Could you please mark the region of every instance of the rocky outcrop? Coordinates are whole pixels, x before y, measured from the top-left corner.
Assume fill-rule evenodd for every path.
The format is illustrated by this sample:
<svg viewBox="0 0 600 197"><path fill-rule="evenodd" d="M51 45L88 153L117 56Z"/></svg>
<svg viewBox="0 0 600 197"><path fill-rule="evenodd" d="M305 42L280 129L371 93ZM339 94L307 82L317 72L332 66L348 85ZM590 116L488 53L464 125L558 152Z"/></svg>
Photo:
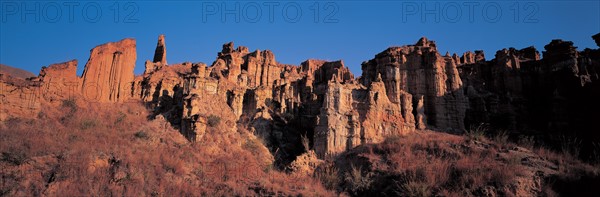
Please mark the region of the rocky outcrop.
<svg viewBox="0 0 600 197"><path fill-rule="evenodd" d="M77 75L77 60L70 60L72 61L57 64L53 64L47 67L43 67L41 70L37 80L42 81L40 88L43 93L41 95L45 101L48 101L53 103L57 103L63 100L75 98L80 95L79 89L80 79Z"/></svg>
<svg viewBox="0 0 600 197"><path fill-rule="evenodd" d="M158 39L157 45L155 51L153 62L156 63L160 63L167 66L166 53L165 36L161 34Z"/></svg>
<svg viewBox="0 0 600 197"><path fill-rule="evenodd" d="M118 42L104 44L96 47L91 50L90 57L85 67L82 79L82 93L86 100L92 102L123 102L127 100L131 97L132 85L134 81L134 74L133 72L137 56L136 53L136 41L133 39L125 39Z"/></svg>
<svg viewBox="0 0 600 197"><path fill-rule="evenodd" d="M538 52L534 47L529 47L519 50L513 48L500 50L496 54L495 59L485 62L468 63L458 66L469 100L469 106L465 120L466 124L473 125L484 123L489 123L493 128L524 132L541 132L551 134L562 133L566 135L573 135L572 131L577 131L579 137L600 139L596 132L587 132L595 129L592 123L596 113L600 106L595 100L600 99L600 89L598 83L598 71L600 63L599 49L587 49L581 52L577 51L572 42L554 40L545 47L542 60Z"/></svg>
<svg viewBox="0 0 600 197"><path fill-rule="evenodd" d="M596 45L600 47L600 33L593 35L592 37L594 40L596 44Z"/></svg>
<svg viewBox="0 0 600 197"><path fill-rule="evenodd" d="M467 99L462 90L463 85L457 69L457 59L449 56L442 56L438 53L435 42L427 40L426 38L421 38L416 45L412 45L400 47L392 47L376 55L375 58L362 64L363 73L362 82L364 85L368 85L374 81L379 74L385 86L385 91L391 102L395 103L404 108L402 110L410 113L404 113L408 116L406 124L414 128L414 116L421 117L421 127L427 124L440 129L447 130L457 130L461 131L465 129L464 123L465 111L467 104ZM413 114L410 106L417 106L418 99L423 98L423 112L428 115L418 114ZM475 55L465 54L465 61L475 61Z"/></svg>
<svg viewBox="0 0 600 197"><path fill-rule="evenodd" d="M423 38L413 45L388 48L362 64L362 77L355 78L343 61L306 60L298 66L278 63L270 50L250 50L246 47L225 43L210 67L203 63L184 63L167 65L165 40L162 34L158 40L153 60L146 61L144 74L134 77L133 70L136 59L135 39L127 39L93 48L82 77L76 77L77 60L44 67L38 77L26 80L0 75L2 110L1 119L7 119L9 115L28 116L40 109L39 104L29 102L38 95L44 103L54 104L72 97L91 102L123 102L128 100L141 101L154 110L152 117L164 117L190 141L201 142L209 126L217 127L222 133L234 132L237 126L244 127L263 139L280 164L288 164L305 151L301 141L303 137L308 139L310 147L319 158L327 158L362 144L380 142L388 136L403 135L418 129L432 129L462 133L471 126L485 123L495 128L513 131L524 130L559 132L574 130L583 131L594 130L595 115L600 109L600 88L598 84L600 65L600 49L577 51L572 42L556 40L545 46L542 60L536 48L530 47L519 50L512 48L497 51L493 60L486 60L483 51L441 55L433 41ZM222 119L220 125L211 125L210 116ZM588 136L600 139L596 133Z"/></svg>

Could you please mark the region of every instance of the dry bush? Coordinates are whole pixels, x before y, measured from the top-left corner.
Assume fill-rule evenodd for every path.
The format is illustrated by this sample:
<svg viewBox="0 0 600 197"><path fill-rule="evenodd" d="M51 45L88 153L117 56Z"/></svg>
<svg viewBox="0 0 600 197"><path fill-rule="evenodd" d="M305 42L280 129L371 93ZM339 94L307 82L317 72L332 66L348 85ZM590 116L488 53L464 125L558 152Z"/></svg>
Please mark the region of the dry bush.
<svg viewBox="0 0 600 197"><path fill-rule="evenodd" d="M578 158L580 154L580 150L582 145L582 141L579 139L575 137L570 137L565 135L561 135L559 138L562 154L567 155L573 158Z"/></svg>
<svg viewBox="0 0 600 197"><path fill-rule="evenodd" d="M473 140L480 141L485 139L485 135L488 130L487 126L483 123L477 126L472 126L471 129L467 130L465 134L468 140Z"/></svg>
<svg viewBox="0 0 600 197"><path fill-rule="evenodd" d="M214 127L218 126L221 120L221 118L217 116L213 115L209 115L207 118L207 122L208 126L213 127Z"/></svg>
<svg viewBox="0 0 600 197"><path fill-rule="evenodd" d="M521 135L523 136L519 136L517 143L520 146L531 150L532 149L535 147L535 137L533 136L527 136Z"/></svg>
<svg viewBox="0 0 600 197"><path fill-rule="evenodd" d="M330 190L337 190L338 187L341 183L339 170L333 165L326 165L328 164L320 166L315 172L315 175L316 179L320 180L324 187Z"/></svg>
<svg viewBox="0 0 600 197"><path fill-rule="evenodd" d="M350 193L354 195L358 195L365 190L367 190L372 182L372 174L369 172L363 172L362 167L357 167L353 164L351 164L351 168L350 169L345 175L344 179L347 185L346 188L348 188Z"/></svg>

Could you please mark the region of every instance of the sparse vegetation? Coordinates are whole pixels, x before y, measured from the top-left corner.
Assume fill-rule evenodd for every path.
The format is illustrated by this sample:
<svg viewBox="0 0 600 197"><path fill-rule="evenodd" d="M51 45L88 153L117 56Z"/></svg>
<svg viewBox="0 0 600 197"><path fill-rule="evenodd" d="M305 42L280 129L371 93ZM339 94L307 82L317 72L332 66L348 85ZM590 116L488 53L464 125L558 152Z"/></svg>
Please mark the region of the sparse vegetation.
<svg viewBox="0 0 600 197"><path fill-rule="evenodd" d="M251 135L242 128L237 132L222 134L218 116L214 125L207 128L203 143L190 143L164 120L146 120L148 112L141 106L132 103L119 113L97 106L75 107L70 121L59 121L71 110L43 111L44 115L32 120L20 118L7 120L16 123L14 127L6 127L6 120L0 134L0 173L5 184L0 185L0 193L7 195L24 195L42 191L49 195L66 196L89 195L99 196L116 194L125 196L170 195L196 196L201 195L242 196L271 195L287 195L332 196L334 191L342 195L363 196L455 196L484 195L484 191L498 196L515 195L513 188L518 188L519 184L526 184L539 168L554 174L549 181L542 180L541 186L546 193L561 193L560 185L579 176L586 177L593 176L594 169L572 158L580 141L564 137L564 155L560 150L556 152L535 145L533 137L520 137L519 143L533 151L505 147L518 147L509 140L507 132L500 132L487 138L484 127L475 128L465 137L435 132L419 132L407 135L390 136L381 143L365 144L323 163L319 163L313 174L293 175L275 169L272 156L259 138L243 135ZM302 135L298 147L309 151L309 138Z"/></svg>
<svg viewBox="0 0 600 197"><path fill-rule="evenodd" d="M337 190L338 186L341 182L340 178L339 177L339 170L333 165L324 165L317 169L315 173L315 177L322 183L324 187L330 190Z"/></svg>
<svg viewBox="0 0 600 197"><path fill-rule="evenodd" d="M96 127L99 124L97 120L93 119L87 119L83 120L80 124L80 129L85 130Z"/></svg>
<svg viewBox="0 0 600 197"><path fill-rule="evenodd" d="M479 141L485 139L485 135L487 130L488 130L485 124L480 124L480 125L472 127L465 133L467 138L470 140L474 140Z"/></svg>
<svg viewBox="0 0 600 197"><path fill-rule="evenodd" d="M0 156L1 161L2 161L15 165L20 165L24 163L28 158L27 154L24 150L12 148L4 152L2 152Z"/></svg>
<svg viewBox="0 0 600 197"><path fill-rule="evenodd" d="M2 180L0 187L0 196L30 196L40 195L57 196L206 196L253 196L272 195L296 196L300 195L333 196L332 192L328 191L312 177L296 177L274 170L263 171L272 165L272 158L266 148L257 140L251 140L243 149L241 144L251 135L243 131L217 135L217 128L208 128L206 138L207 143L190 143L164 120L147 120L149 112L141 104L129 103L116 106L97 104L77 107L66 102L65 106L76 108L71 117L66 121L60 121L71 110L44 111L45 117L33 119L31 124L19 124L15 127L8 128L5 123L0 126L0 176ZM113 124L120 116L126 124ZM294 185L290 184L290 180L303 180ZM124 115L113 112L123 109ZM24 123L31 120L20 120Z"/></svg>
<svg viewBox="0 0 600 197"><path fill-rule="evenodd" d="M136 138L146 140L150 138L150 137L147 132L143 131L139 131L135 133L134 134L134 135Z"/></svg>
<svg viewBox="0 0 600 197"><path fill-rule="evenodd" d="M207 122L208 126L213 127L214 127L218 126L221 120L221 118L217 116L213 115L209 115L207 118Z"/></svg>
<svg viewBox="0 0 600 197"><path fill-rule="evenodd" d="M309 139L306 135L302 135L301 138L301 142L305 152L306 152L310 151L310 147L309 143L310 143Z"/></svg>
<svg viewBox="0 0 600 197"><path fill-rule="evenodd" d="M348 185L346 188L348 189L350 193L354 195L358 195L360 194L365 190L367 190L372 182L371 173L367 172L363 172L362 167L356 167L355 165L351 164L351 166L350 170L346 173L345 177L345 181Z"/></svg>
<svg viewBox="0 0 600 197"><path fill-rule="evenodd" d="M343 183L326 188L339 188L349 194L357 196L467 196L488 195L504 196L519 195L515 192L531 192L529 191L514 191L521 187L533 187L535 183L533 179L538 170L553 171L544 162L565 160L566 156L550 152L540 153L539 150L549 151L537 148L535 154L528 150L505 147L517 147L508 138L506 133L495 134L488 140L483 133L483 129L473 129L470 136L464 137L434 132L420 132L404 136L391 136L381 143L364 145L336 157L334 168L341 169L339 173L346 175ZM574 168L590 172L586 166L580 163L559 163L560 169L557 174L572 174ZM335 184L333 177L319 176L323 183ZM541 182L549 185L546 191L551 193L555 185L551 182ZM547 156L540 160L536 159L538 154ZM361 161L360 167L356 167L356 161Z"/></svg>
<svg viewBox="0 0 600 197"><path fill-rule="evenodd" d="M520 136L517 143L520 146L529 149L533 149L535 146L535 137L533 136Z"/></svg>
<svg viewBox="0 0 600 197"><path fill-rule="evenodd" d="M575 137L570 137L565 135L561 135L559 138L560 141L562 154L568 155L569 156L573 158L578 158L579 156L582 141L578 139Z"/></svg>
<svg viewBox="0 0 600 197"><path fill-rule="evenodd" d="M497 130L495 134L493 134L492 138L495 143L499 145L505 145L509 143L509 135L507 131L505 130L499 130L498 132Z"/></svg>

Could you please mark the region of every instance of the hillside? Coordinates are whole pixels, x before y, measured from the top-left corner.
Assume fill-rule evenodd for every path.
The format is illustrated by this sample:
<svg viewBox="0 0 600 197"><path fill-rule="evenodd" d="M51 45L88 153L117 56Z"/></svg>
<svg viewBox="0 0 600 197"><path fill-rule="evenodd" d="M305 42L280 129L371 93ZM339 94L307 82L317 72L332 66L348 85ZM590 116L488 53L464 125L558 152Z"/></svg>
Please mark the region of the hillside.
<svg viewBox="0 0 600 197"><path fill-rule="evenodd" d="M17 68L2 64L0 64L0 74L9 75L13 77L24 79L29 78L37 76L36 75L28 71L27 71Z"/></svg>
<svg viewBox="0 0 600 197"><path fill-rule="evenodd" d="M131 38L99 45L92 49L81 76L76 75L78 60L72 60L43 67L37 77L24 79L3 74L0 78L0 120L2 180L0 194L59 196L83 195L168 196L176 195L327 196L338 195L361 196L431 196L549 196L565 194L592 194L597 189L587 186L598 183L600 156L600 134L596 132L600 97L600 48L578 50L571 41L552 40L541 53L533 47L500 49L491 60L481 51L441 55L435 42L424 37L413 44L387 48L361 64L362 74L357 78L342 61L307 60L297 65L280 64L271 50L250 50L244 46L236 46L232 42L224 44L211 65L200 62L168 63L166 37L160 34L152 60L146 60L144 74L135 76L133 72L138 57L136 40ZM599 33L593 39L600 40Z"/></svg>

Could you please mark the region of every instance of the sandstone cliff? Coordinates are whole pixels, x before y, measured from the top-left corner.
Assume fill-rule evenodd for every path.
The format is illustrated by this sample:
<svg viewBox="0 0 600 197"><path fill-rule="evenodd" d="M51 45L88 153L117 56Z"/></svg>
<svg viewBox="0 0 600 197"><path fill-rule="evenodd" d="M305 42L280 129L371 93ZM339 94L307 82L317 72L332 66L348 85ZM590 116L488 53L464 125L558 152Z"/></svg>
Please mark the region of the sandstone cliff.
<svg viewBox="0 0 600 197"><path fill-rule="evenodd" d="M89 59L85 66L81 87L82 93L86 100L98 102L123 102L130 98L134 74L133 72L137 56L136 53L136 41L133 39L125 39L118 42L105 44L98 46L91 50Z"/></svg>
<svg viewBox="0 0 600 197"><path fill-rule="evenodd" d="M382 142L387 136L402 135L425 128L460 133L475 125L486 123L495 128L517 131L539 131L568 132L572 130L593 130L599 108L600 92L599 77L600 49L577 51L571 42L556 40L546 45L542 60L538 51L533 46L519 50L511 48L497 51L493 60L486 60L483 51L465 52L462 56L438 53L435 42L422 37L413 45L388 48L362 64L362 76L356 79L343 61L306 60L298 66L276 62L275 54L268 50L249 51L247 47L226 43L210 66L200 63L167 64L165 36L160 34L152 61L146 60L144 74L134 77L133 70L137 56L135 40L129 39L98 46L92 50L81 78L76 76L77 60L44 67L37 78L23 80L1 74L2 106L0 120L14 116L30 116L36 113L41 104L55 104L67 98L90 102L112 102L141 101L153 110L152 118L162 116L191 141L203 142L209 117L216 116L222 119L222 133L235 132L236 127L244 127L263 139L279 162L285 165L304 152L301 141L304 136L319 158L325 158L363 144ZM589 131L587 137L599 137Z"/></svg>

